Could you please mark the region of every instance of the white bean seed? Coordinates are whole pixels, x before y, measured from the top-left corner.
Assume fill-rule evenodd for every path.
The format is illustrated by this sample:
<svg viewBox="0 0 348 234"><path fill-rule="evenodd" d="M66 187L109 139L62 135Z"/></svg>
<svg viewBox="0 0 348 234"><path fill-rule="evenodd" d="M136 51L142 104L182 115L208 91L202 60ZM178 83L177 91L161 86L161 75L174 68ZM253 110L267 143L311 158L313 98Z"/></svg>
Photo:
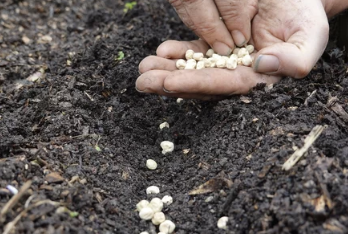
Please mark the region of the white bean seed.
<svg viewBox="0 0 348 234"><path fill-rule="evenodd" d="M201 69L205 68L205 63L202 59L201 61L198 61L196 67L196 69Z"/></svg>
<svg viewBox="0 0 348 234"><path fill-rule="evenodd" d="M169 128L169 124L166 122L164 122L160 124L159 127L161 129L166 128L164 127Z"/></svg>
<svg viewBox="0 0 348 234"><path fill-rule="evenodd" d="M242 58L246 55L249 54L246 48L240 48L240 50L238 52L238 58Z"/></svg>
<svg viewBox="0 0 348 234"><path fill-rule="evenodd" d="M230 58L227 56L222 56L221 58L225 60L226 61Z"/></svg>
<svg viewBox="0 0 348 234"><path fill-rule="evenodd" d="M220 218L217 223L217 227L220 229L224 229L226 230L229 228L227 227L228 217L226 216L224 216Z"/></svg>
<svg viewBox="0 0 348 234"><path fill-rule="evenodd" d="M203 60L204 56L203 53L199 53L201 52L197 53L194 53L192 57L194 59L197 61L199 61Z"/></svg>
<svg viewBox="0 0 348 234"><path fill-rule="evenodd" d="M152 159L148 159L146 162L146 164L147 168L151 170L155 170L157 167L157 162Z"/></svg>
<svg viewBox="0 0 348 234"><path fill-rule="evenodd" d="M226 60L222 58L220 58L220 59L216 61L216 67L221 68L227 67L226 66Z"/></svg>
<svg viewBox="0 0 348 234"><path fill-rule="evenodd" d="M184 99L182 98L177 98L176 102L179 104L182 102L183 102Z"/></svg>
<svg viewBox="0 0 348 234"><path fill-rule="evenodd" d="M152 208L148 207L144 207L146 208L141 209L139 213L139 217L144 220L148 220L152 219L153 216L155 212L154 212Z"/></svg>
<svg viewBox="0 0 348 234"><path fill-rule="evenodd" d="M146 194L156 194L160 193L160 191L159 187L155 186L151 186L146 189Z"/></svg>
<svg viewBox="0 0 348 234"><path fill-rule="evenodd" d="M252 53L254 52L254 46L252 45L248 45L245 47L250 55Z"/></svg>
<svg viewBox="0 0 348 234"><path fill-rule="evenodd" d="M193 58L194 51L189 49L190 50L187 50L185 54L185 58L188 60Z"/></svg>
<svg viewBox="0 0 348 234"><path fill-rule="evenodd" d="M245 66L250 66L252 63L252 59L250 55L248 54L249 55L245 55L242 59L242 64Z"/></svg>
<svg viewBox="0 0 348 234"><path fill-rule="evenodd" d="M186 64L185 69L195 69L196 67L196 62L197 64L196 60L192 59L188 59Z"/></svg>
<svg viewBox="0 0 348 234"><path fill-rule="evenodd" d="M156 212L161 212L163 208L163 203L161 199L159 198L154 198L150 201L149 205L150 209L151 207L153 211Z"/></svg>
<svg viewBox="0 0 348 234"><path fill-rule="evenodd" d="M203 59L205 68L207 68L211 66L211 60L206 58Z"/></svg>
<svg viewBox="0 0 348 234"><path fill-rule="evenodd" d="M185 69L187 62L185 60L181 59L180 59L176 61L176 68L180 70L181 70Z"/></svg>
<svg viewBox="0 0 348 234"><path fill-rule="evenodd" d="M236 48L233 50L233 54L239 55L238 54L238 53L240 49L241 48Z"/></svg>
<svg viewBox="0 0 348 234"><path fill-rule="evenodd" d="M221 55L213 53L215 54L212 55L212 59L213 58L217 60L221 59Z"/></svg>
<svg viewBox="0 0 348 234"><path fill-rule="evenodd" d="M229 57L232 58L238 59L238 55L237 54L233 54Z"/></svg>
<svg viewBox="0 0 348 234"><path fill-rule="evenodd" d="M166 195L162 198L162 201L165 205L169 205L173 203L173 199L172 196Z"/></svg>
<svg viewBox="0 0 348 234"><path fill-rule="evenodd" d="M160 144L160 145L162 149L162 154L171 153L174 149L174 143L169 141L162 141Z"/></svg>
<svg viewBox="0 0 348 234"><path fill-rule="evenodd" d="M145 200L140 200L142 201L138 202L136 206L137 210L138 211L142 211L140 210L148 206L149 205L149 201Z"/></svg>
<svg viewBox="0 0 348 234"><path fill-rule="evenodd" d="M232 69L230 70L236 69L237 65L237 59L235 58L231 58L227 60L226 65L227 69Z"/></svg>
<svg viewBox="0 0 348 234"><path fill-rule="evenodd" d="M216 59L211 57L212 58L207 59L210 60L210 68L212 68L216 67L216 62L217 60Z"/></svg>
<svg viewBox="0 0 348 234"><path fill-rule="evenodd" d="M159 228L160 232L162 232L166 234L171 234L175 229L175 225L172 221L168 220L166 220L160 224Z"/></svg>
<svg viewBox="0 0 348 234"><path fill-rule="evenodd" d="M152 219L152 223L155 225L159 225L166 220L165 218L165 214L162 212L155 212L155 213Z"/></svg>
<svg viewBox="0 0 348 234"><path fill-rule="evenodd" d="M209 49L206 53L207 58L208 57L210 57L214 54L214 50L213 49Z"/></svg>

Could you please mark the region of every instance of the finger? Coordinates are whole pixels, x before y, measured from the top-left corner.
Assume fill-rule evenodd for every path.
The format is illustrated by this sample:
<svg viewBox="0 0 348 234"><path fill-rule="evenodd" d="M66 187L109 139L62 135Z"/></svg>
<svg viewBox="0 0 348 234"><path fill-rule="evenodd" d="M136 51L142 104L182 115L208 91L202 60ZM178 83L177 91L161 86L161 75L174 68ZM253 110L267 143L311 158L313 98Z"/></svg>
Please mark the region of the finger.
<svg viewBox="0 0 348 234"><path fill-rule="evenodd" d="M221 99L221 97L213 95L209 95L190 93L170 93L163 88L164 86L164 82L167 76L170 75L170 71L156 70L152 70L147 72L139 77L138 78L136 82L136 89L138 92L145 93L155 93L162 96L173 97L177 97L194 99L207 100L214 100Z"/></svg>
<svg viewBox="0 0 348 234"><path fill-rule="evenodd" d="M268 84L277 82L280 78L256 73L250 67L239 66L237 69L233 70L209 68L198 70L194 70L174 71L167 76L164 82L164 89L171 93L192 93L214 95L223 95L244 94L248 92L259 83L264 83Z"/></svg>
<svg viewBox="0 0 348 234"><path fill-rule="evenodd" d="M209 45L204 41L203 40L185 41L181 41L169 40L164 42L157 48L156 55L165 58L179 59L185 57L185 52L190 49L191 49L196 52L200 52L204 53L209 49Z"/></svg>
<svg viewBox="0 0 348 234"><path fill-rule="evenodd" d="M173 60L164 58L156 56L148 56L140 62L139 67L139 71L141 74L151 70L156 70L160 69L163 70L172 71L177 70L175 62L177 61Z"/></svg>
<svg viewBox="0 0 348 234"><path fill-rule="evenodd" d="M234 43L230 33L223 22L220 19L219 12L213 0L168 0L176 10L179 16L186 25L196 33L199 37L203 39L218 53L222 55L226 55L230 54L234 47Z"/></svg>
<svg viewBox="0 0 348 234"><path fill-rule="evenodd" d="M240 66L235 70L218 69L210 68L198 70L179 70L171 72L167 71L157 70L150 71L145 73L139 77L136 83L137 89L145 92L156 93L163 95L179 95L177 94L205 95L212 96L223 95L244 94L249 92L251 88L255 87L259 83L264 83L269 84L278 82L280 78L278 77L256 73L249 67Z"/></svg>
<svg viewBox="0 0 348 234"><path fill-rule="evenodd" d="M233 39L235 44L240 47L246 44L250 40L251 34L251 21L257 12L257 6L258 0L246 0L242 1L238 0L214 0L218 8L226 26L231 33Z"/></svg>

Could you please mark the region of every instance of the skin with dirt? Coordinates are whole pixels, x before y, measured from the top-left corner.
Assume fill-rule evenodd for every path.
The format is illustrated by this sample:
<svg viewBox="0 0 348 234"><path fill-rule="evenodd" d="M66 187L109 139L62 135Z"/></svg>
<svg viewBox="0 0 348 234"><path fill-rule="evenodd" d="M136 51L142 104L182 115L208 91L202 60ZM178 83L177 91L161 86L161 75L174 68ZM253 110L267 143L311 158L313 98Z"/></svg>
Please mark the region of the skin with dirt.
<svg viewBox="0 0 348 234"><path fill-rule="evenodd" d="M150 221L141 221L134 207L140 200L171 195L174 202L163 209L165 216L176 224L176 233L346 233L348 225L348 83L347 68L342 51L331 41L325 53L308 77L299 81L287 77L272 87L258 86L247 96L235 96L219 102L205 102L186 100L179 104L173 99L150 95L139 94L134 88L140 60L155 52L158 45L167 39L190 40L196 38L182 23L166 1L140 1L125 13L125 2L116 0L94 1L90 0L28 1L4 0L0 5L0 232L19 233L137 233L144 231L157 234L158 230ZM282 170L282 165L296 149L304 146L304 139L316 125L328 126L294 167L287 171ZM175 143L175 151L165 155L161 154L160 142L167 140ZM229 216L228 231L218 229L216 223L221 216ZM150 158L159 163L155 171L147 169L145 161ZM146 194L146 188L153 185L160 187L160 194ZM6 188L7 184L22 189L15 197ZM160 130L159 125L167 120L171 127Z"/></svg>

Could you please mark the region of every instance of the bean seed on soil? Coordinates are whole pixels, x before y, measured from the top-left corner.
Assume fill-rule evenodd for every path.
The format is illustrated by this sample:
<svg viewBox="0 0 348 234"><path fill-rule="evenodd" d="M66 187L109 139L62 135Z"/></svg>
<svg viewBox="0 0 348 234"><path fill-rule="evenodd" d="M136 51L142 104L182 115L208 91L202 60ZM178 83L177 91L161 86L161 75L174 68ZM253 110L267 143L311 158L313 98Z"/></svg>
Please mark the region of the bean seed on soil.
<svg viewBox="0 0 348 234"><path fill-rule="evenodd" d="M173 203L173 199L172 196L168 195L166 195L162 198L162 202L166 205L169 205Z"/></svg>
<svg viewBox="0 0 348 234"><path fill-rule="evenodd" d="M224 216L220 218L217 223L217 227L220 229L224 229L227 230L228 226L227 228L228 217L226 216Z"/></svg>
<svg viewBox="0 0 348 234"><path fill-rule="evenodd" d="M176 102L179 104L183 102L184 99L182 98L177 98Z"/></svg>
<svg viewBox="0 0 348 234"><path fill-rule="evenodd" d="M160 224L159 228L160 232L162 232L168 234L172 233L175 229L175 225L172 221L168 220L166 220Z"/></svg>
<svg viewBox="0 0 348 234"><path fill-rule="evenodd" d="M155 170L157 167L157 162L152 159L148 159L146 162L146 164L147 168L151 170Z"/></svg>
<svg viewBox="0 0 348 234"><path fill-rule="evenodd" d="M160 144L160 145L162 149L162 154L164 154L171 153L174 149L174 143L169 141L162 141Z"/></svg>
<svg viewBox="0 0 348 234"><path fill-rule="evenodd" d="M155 212L161 212L163 208L163 203L161 199L156 197L157 198L153 198L150 202L148 207L149 207Z"/></svg>
<svg viewBox="0 0 348 234"><path fill-rule="evenodd" d="M153 209L149 207L144 207L144 208L140 210L139 215L140 218L144 220L151 220L154 214L155 213Z"/></svg>
<svg viewBox="0 0 348 234"><path fill-rule="evenodd" d="M149 201L145 200L140 200L142 201L138 202L136 206L137 210L138 211L139 211L144 208L147 207L148 207L149 203Z"/></svg>
<svg viewBox="0 0 348 234"><path fill-rule="evenodd" d="M162 131L163 128L169 128L169 123L165 122L164 122L160 124L159 127Z"/></svg>
<svg viewBox="0 0 348 234"><path fill-rule="evenodd" d="M152 219L152 223L155 225L159 225L163 222L165 221L165 214L162 212L156 212L153 217Z"/></svg>
<svg viewBox="0 0 348 234"><path fill-rule="evenodd" d="M155 186L151 186L146 189L146 194L156 194L160 193L160 191L159 187Z"/></svg>

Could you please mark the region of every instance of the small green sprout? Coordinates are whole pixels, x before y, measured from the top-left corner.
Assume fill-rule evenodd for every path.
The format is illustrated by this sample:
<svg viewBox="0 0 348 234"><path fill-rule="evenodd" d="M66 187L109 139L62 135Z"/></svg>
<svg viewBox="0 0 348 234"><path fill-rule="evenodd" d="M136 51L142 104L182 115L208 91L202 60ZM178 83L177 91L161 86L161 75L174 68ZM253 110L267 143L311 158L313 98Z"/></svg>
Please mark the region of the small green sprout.
<svg viewBox="0 0 348 234"><path fill-rule="evenodd" d="M131 10L136 6L137 2L135 1L131 1L133 2L129 2L125 3L125 5L123 11L125 14L129 11Z"/></svg>
<svg viewBox="0 0 348 234"><path fill-rule="evenodd" d="M95 149L99 152L101 152L102 151L100 147L97 145L95 145Z"/></svg>
<svg viewBox="0 0 348 234"><path fill-rule="evenodd" d="M80 214L78 212L74 211L70 211L69 214L70 217L73 218L78 216Z"/></svg>
<svg viewBox="0 0 348 234"><path fill-rule="evenodd" d="M118 61L122 60L124 57L125 56L123 51L119 51L118 53L118 57L115 59Z"/></svg>

